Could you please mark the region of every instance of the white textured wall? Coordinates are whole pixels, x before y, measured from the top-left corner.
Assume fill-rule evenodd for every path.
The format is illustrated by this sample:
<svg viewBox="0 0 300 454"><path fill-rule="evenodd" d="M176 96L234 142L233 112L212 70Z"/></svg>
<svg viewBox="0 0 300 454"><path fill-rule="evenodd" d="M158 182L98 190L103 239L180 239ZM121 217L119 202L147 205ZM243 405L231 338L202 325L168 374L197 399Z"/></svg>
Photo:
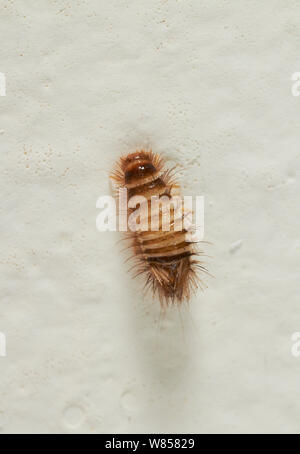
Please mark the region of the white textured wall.
<svg viewBox="0 0 300 454"><path fill-rule="evenodd" d="M300 98L291 96L291 75L300 70L300 6L298 1L199 1L195 0L27 1L0 0L0 71L6 75L6 96L0 96L1 195L0 258L0 331L6 335L7 357L0 357L0 429L3 433L196 432L298 432L300 412L300 360L291 355L291 334L300 330L299 273L299 178L299 138ZM109 192L108 171L119 154L147 144L181 165L181 174L185 193L205 195L206 205L205 221L208 259L208 266L216 279L207 279L208 290L192 299L189 310L169 312L161 322L158 302L141 296L142 282L130 280L116 233L99 233L95 227L97 197Z"/></svg>

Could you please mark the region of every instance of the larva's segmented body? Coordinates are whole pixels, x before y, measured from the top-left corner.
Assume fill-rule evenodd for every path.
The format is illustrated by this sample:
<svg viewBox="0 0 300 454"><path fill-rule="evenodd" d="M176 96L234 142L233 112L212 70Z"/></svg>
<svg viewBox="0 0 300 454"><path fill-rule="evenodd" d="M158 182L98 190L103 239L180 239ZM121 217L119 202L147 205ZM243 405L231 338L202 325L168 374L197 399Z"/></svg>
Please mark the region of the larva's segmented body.
<svg viewBox="0 0 300 454"><path fill-rule="evenodd" d="M195 244L186 239L187 231L184 227L181 231L175 231L175 217L174 210L170 212L170 231L162 231L162 217L159 218L159 228L156 232L150 229L146 231L140 229L129 234L132 244L133 256L136 260L136 275L144 274L146 278L146 287L151 287L154 294L158 294L162 306L172 303L180 303L190 298L191 292L197 288L201 281L197 272L199 270L206 271L199 259L194 256L200 255L195 249ZM165 163L160 156L149 151L140 150L128 155L120 159L111 177L117 184L117 188L126 188L128 192L128 200L135 196L142 196L146 198L149 205L148 215L151 222L151 212L150 205L152 196L171 196L175 188L178 192L179 187L176 183L171 171L164 171ZM128 210L129 217L133 210Z"/></svg>

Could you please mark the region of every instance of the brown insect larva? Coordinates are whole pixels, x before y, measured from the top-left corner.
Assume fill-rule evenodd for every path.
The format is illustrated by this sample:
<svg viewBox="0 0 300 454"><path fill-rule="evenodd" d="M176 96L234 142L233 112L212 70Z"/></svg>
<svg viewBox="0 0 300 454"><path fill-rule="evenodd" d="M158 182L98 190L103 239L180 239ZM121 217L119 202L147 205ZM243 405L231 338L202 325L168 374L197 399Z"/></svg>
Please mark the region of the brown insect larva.
<svg viewBox="0 0 300 454"><path fill-rule="evenodd" d="M146 278L145 288L152 287L153 295L157 293L162 306L172 303L180 303L189 299L192 292L202 283L198 271L206 271L201 261L195 257L199 255L195 248L195 244L186 239L187 230L183 228L179 231L174 230L175 220L174 210L170 210L170 231L163 231L161 212L159 219L159 227L157 231L139 229L129 234L131 240L136 270L135 276L144 274ZM173 170L164 171L165 162L160 156L149 151L140 150L121 158L111 176L116 183L118 188L127 188L128 201L132 196L144 196L149 207L148 213L150 214L147 220L151 221L151 213L150 205L152 196L166 196L171 197L172 193L179 188L174 179ZM128 209L128 219L133 210Z"/></svg>

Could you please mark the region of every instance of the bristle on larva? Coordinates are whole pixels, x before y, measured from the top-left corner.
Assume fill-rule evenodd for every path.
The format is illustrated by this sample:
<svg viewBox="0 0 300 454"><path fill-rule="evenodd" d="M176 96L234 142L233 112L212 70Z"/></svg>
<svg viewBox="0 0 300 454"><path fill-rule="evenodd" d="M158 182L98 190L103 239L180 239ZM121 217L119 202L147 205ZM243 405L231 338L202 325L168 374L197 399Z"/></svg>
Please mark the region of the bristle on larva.
<svg viewBox="0 0 300 454"><path fill-rule="evenodd" d="M163 231L160 218L159 230L152 232L151 227L146 231L138 230L127 234L133 254L134 264L132 268L135 277L143 274L145 278L145 288L152 290L154 296L157 295L163 307L172 304L179 304L190 299L191 294L199 287L204 287L200 274L207 272L199 258L200 252L196 250L195 243L187 242L186 235L187 231L183 228L180 232L174 229L174 212L171 211L171 226L170 231ZM174 191L178 192L179 187L174 176L174 169L165 170L165 160L151 151L140 150L120 158L111 175L117 189L126 188L128 192L128 200L134 196L144 196L149 206L149 213L151 213L150 204L152 196L171 196ZM128 209L128 217L132 213L132 209Z"/></svg>

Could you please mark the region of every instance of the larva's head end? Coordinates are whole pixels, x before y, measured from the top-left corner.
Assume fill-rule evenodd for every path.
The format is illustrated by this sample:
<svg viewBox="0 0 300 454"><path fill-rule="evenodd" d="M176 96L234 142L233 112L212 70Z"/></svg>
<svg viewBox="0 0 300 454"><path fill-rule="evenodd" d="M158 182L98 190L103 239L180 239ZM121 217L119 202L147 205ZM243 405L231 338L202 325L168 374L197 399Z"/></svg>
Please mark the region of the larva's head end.
<svg viewBox="0 0 300 454"><path fill-rule="evenodd" d="M146 151L142 149L141 149L127 155L121 158L120 162L120 166L124 172L128 167L129 166L139 161L152 161L153 155L152 151Z"/></svg>
<svg viewBox="0 0 300 454"><path fill-rule="evenodd" d="M124 184L129 186L134 185L134 187L138 183L143 184L154 179L161 170L163 166L163 161L158 155L153 153L151 150L147 151L141 149L127 155L123 157L121 157L118 165L120 170L124 177Z"/></svg>

